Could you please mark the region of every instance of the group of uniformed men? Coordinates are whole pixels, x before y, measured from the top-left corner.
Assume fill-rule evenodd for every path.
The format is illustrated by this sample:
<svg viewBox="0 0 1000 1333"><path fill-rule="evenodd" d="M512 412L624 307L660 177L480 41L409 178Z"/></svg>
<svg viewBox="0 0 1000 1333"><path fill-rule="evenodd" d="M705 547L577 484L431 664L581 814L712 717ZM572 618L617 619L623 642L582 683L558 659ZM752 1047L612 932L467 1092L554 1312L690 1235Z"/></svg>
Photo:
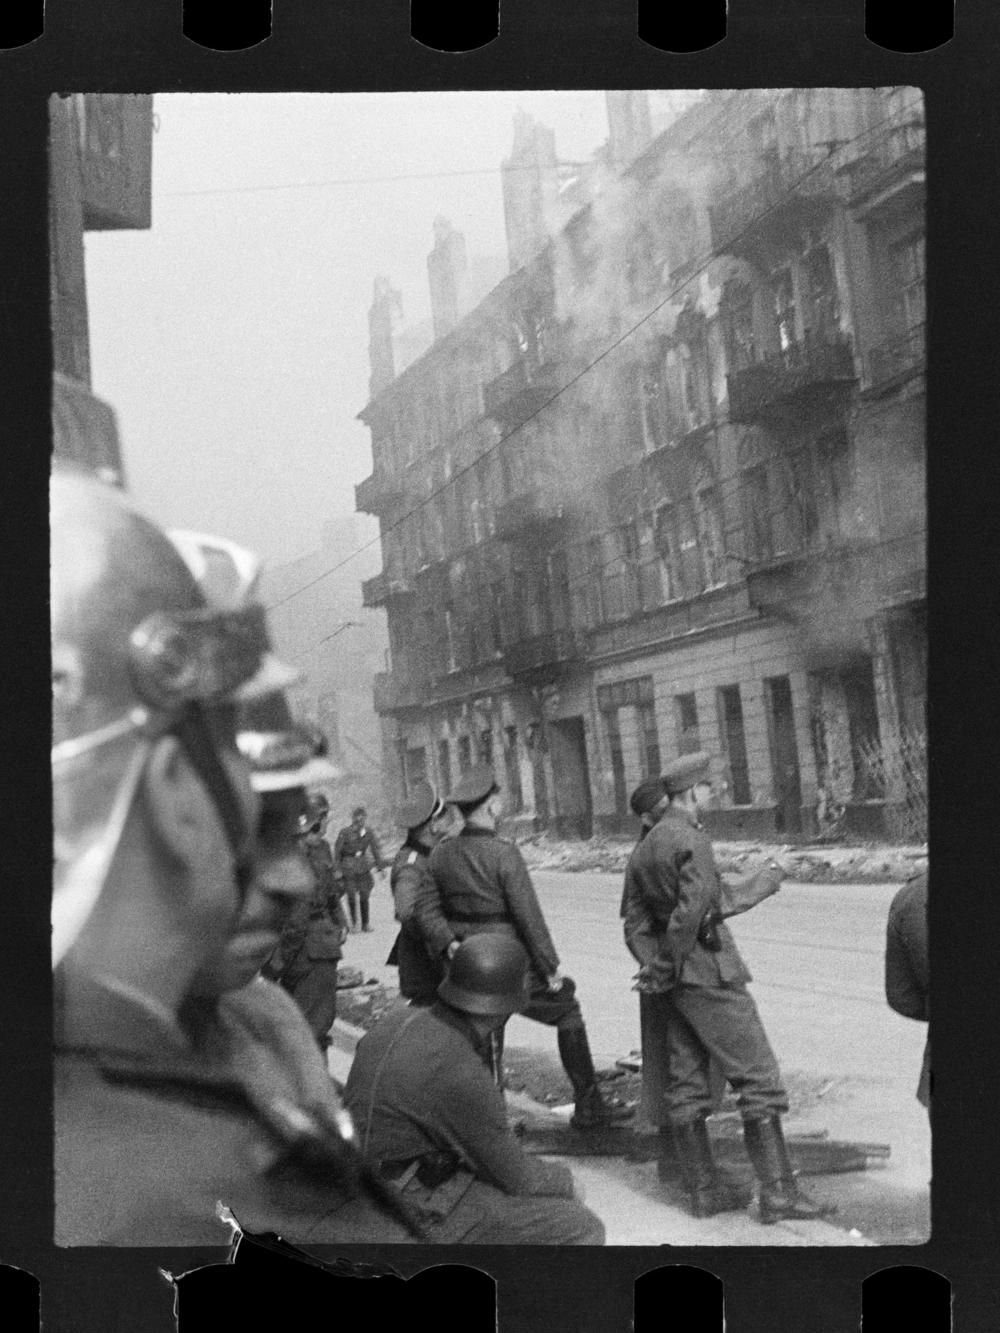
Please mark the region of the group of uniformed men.
<svg viewBox="0 0 1000 1333"><path fill-rule="evenodd" d="M404 999L361 1040L341 1101L322 1048L335 1009L336 965L347 927L337 892L316 892L330 880L329 848L321 836L328 808L308 791L332 775L321 736L293 721L284 692L296 675L274 657L256 590L260 566L250 554L221 539L159 530L120 492L72 467L56 464L52 484L53 775L56 846L53 926L56 1008L56 1237L59 1244L219 1244L219 1204L247 1230L280 1232L289 1241L603 1244L604 1225L575 1195L570 1170L527 1155L511 1127L502 1090L502 1027L514 1012L553 1027L576 1102L571 1124L582 1133L621 1123L633 1113L601 1091L574 982L565 976L518 848L496 834L504 805L491 768L475 767L443 802L428 784L418 784L398 821L407 831L390 879L400 932L392 951ZM638 961L647 1107L661 1130L661 1177L679 1179L695 1217L746 1206L749 1195L715 1168L705 1122L727 1081L738 1097L749 1157L760 1181L760 1220L820 1217L831 1210L804 1195L792 1173L780 1126L788 1099L746 982L751 978L722 919L775 891L780 870L735 887L723 884L697 816L707 794L708 756L686 756L637 788L631 802L643 830L627 869L622 907L627 945ZM361 810L339 840L333 863L361 858L370 837ZM370 876L352 895L367 929ZM444 831L456 809L461 828Z"/></svg>

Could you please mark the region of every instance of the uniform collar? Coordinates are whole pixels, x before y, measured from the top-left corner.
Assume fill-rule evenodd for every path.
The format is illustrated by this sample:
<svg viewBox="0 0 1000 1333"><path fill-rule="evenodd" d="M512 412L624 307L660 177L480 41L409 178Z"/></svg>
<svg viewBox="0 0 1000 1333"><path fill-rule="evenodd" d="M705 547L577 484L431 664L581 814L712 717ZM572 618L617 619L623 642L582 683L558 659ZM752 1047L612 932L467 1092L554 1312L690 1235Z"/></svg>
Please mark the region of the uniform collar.
<svg viewBox="0 0 1000 1333"><path fill-rule="evenodd" d="M694 816L687 811L673 805L669 805L657 823L661 823L669 819L680 822L686 823L698 829L703 827Z"/></svg>
<svg viewBox="0 0 1000 1333"><path fill-rule="evenodd" d="M486 1061L489 1049L488 1041L481 1038L462 1012L439 1000L432 1007L432 1012L446 1025L465 1037L478 1055Z"/></svg>

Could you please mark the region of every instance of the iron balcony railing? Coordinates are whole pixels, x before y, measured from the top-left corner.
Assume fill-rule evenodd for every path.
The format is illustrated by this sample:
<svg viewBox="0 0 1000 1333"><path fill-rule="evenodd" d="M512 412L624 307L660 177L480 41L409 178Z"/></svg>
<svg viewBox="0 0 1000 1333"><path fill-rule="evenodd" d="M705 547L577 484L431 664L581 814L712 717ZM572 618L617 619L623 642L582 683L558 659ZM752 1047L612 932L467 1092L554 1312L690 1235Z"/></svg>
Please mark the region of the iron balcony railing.
<svg viewBox="0 0 1000 1333"><path fill-rule="evenodd" d="M484 414L504 424L523 421L536 412L557 392L558 387L552 366L548 364L535 366L522 357L506 371L483 385Z"/></svg>
<svg viewBox="0 0 1000 1333"><path fill-rule="evenodd" d="M555 537L565 522L562 504L535 491L517 494L500 504L495 511L494 534L499 540L507 542L523 539L537 540L545 536Z"/></svg>
<svg viewBox="0 0 1000 1333"><path fill-rule="evenodd" d="M504 647L504 668L510 676L557 676L583 658L585 649L582 635L570 630L559 630L512 641Z"/></svg>
<svg viewBox="0 0 1000 1333"><path fill-rule="evenodd" d="M385 605L392 601L412 595L412 583L404 577L397 575L390 575L384 570L373 577L362 582L362 600L364 606L373 608Z"/></svg>
<svg viewBox="0 0 1000 1333"><path fill-rule="evenodd" d="M808 333L806 337L778 353L727 376L731 420L750 421L766 416L790 402L804 399L821 388L853 382L856 378L851 338L838 332Z"/></svg>
<svg viewBox="0 0 1000 1333"><path fill-rule="evenodd" d="M746 184L722 197L718 203L709 207L709 219L713 249L726 250L738 243L744 234L776 220L778 215L804 206L810 208L837 199L837 183L833 170L818 152L789 149L779 155L769 156L758 164L756 172Z"/></svg>

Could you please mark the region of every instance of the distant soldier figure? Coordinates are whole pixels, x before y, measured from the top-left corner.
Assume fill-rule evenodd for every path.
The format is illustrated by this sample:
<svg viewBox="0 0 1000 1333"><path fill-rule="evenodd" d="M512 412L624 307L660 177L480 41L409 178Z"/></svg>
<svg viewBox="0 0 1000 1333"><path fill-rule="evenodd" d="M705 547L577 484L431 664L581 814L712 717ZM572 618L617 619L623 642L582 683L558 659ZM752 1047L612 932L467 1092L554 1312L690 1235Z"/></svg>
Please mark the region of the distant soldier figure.
<svg viewBox="0 0 1000 1333"><path fill-rule="evenodd" d="M434 1005L402 1006L390 1011L360 1040L345 1091L345 1101L358 1129L361 1151L396 1186L426 1224L431 1243L582 1245L604 1244L603 1223L574 1197L574 1183L568 1168L527 1154L508 1126L504 1101L488 1067L490 1035L524 1004L528 959L518 941L493 934L467 939L457 950Z"/></svg>
<svg viewBox="0 0 1000 1333"><path fill-rule="evenodd" d="M384 859L374 832L367 825L366 809L358 807L352 812L351 823L338 833L333 852L334 872L342 882L347 899L352 932L357 929L359 901L362 931L370 932L369 901L373 887L372 864L380 873L389 868L389 863Z"/></svg>
<svg viewBox="0 0 1000 1333"><path fill-rule="evenodd" d="M321 792L310 794L302 820L304 832L303 849L313 869L319 894L326 904L331 921L338 925L344 917L341 899L344 893L343 882L336 876L333 853L326 835L326 830L330 807L327 797Z"/></svg>
<svg viewBox="0 0 1000 1333"><path fill-rule="evenodd" d="M559 1055L574 1092L575 1108L571 1122L577 1129L592 1129L627 1120L634 1110L605 1099L598 1083L574 981L560 973L559 960L522 855L513 843L496 835L504 807L492 767L483 765L470 769L447 799L459 809L466 823L459 834L438 844L430 855L428 877L416 909L420 927L433 953L444 962L466 937L486 932L511 936L520 941L530 957L528 1001L520 1011L525 1017L556 1028ZM501 1069L498 1033L496 1071Z"/></svg>
<svg viewBox="0 0 1000 1333"><path fill-rule="evenodd" d="M708 838L698 821L699 807L710 798L709 756L701 752L680 757L658 778L647 779L633 795L633 809L642 807L652 826L632 852L626 872L626 941L640 963L640 988L669 995L667 1105L692 1213L699 1218L745 1206L745 1200L723 1179L713 1158L706 1120L713 1109L712 1062L716 1060L736 1094L743 1120L746 1150L760 1182L760 1220L767 1225L781 1218L813 1219L829 1215L833 1209L810 1198L797 1184L782 1134L781 1116L789 1108L780 1073L755 1005L745 986L751 977L722 918L723 887ZM640 798L647 787L651 806Z"/></svg>
<svg viewBox="0 0 1000 1333"><path fill-rule="evenodd" d="M893 1010L905 1017L924 1022L929 1021L929 984L927 902L929 873L925 871L909 879L893 898L888 914L885 962L885 987L887 1002ZM929 1110L931 1089L930 1042L927 1038L916 1096L923 1106Z"/></svg>
<svg viewBox="0 0 1000 1333"><path fill-rule="evenodd" d="M399 811L398 821L406 831L406 837L394 860L390 876L390 885L394 902L395 916L401 929L386 962L398 967L400 994L413 1004L431 1004L437 1000L437 988L444 975L444 967L440 957L432 956L426 945L417 920L416 910L431 851L442 836L445 806L427 781L415 785L410 801Z"/></svg>

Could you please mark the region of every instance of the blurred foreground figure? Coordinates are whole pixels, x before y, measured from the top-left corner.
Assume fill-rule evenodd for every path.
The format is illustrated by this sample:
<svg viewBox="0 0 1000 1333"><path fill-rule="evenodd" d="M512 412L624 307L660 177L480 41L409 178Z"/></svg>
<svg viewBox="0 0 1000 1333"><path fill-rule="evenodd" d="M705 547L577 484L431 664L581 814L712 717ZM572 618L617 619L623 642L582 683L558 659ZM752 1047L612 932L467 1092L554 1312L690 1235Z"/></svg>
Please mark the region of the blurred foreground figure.
<svg viewBox="0 0 1000 1333"><path fill-rule="evenodd" d="M806 1220L828 1216L834 1209L809 1197L797 1184L783 1137L781 1117L789 1106L778 1066L746 983L752 978L724 921L724 887L715 864L711 844L697 817L712 795L708 755L700 751L675 760L660 777L646 779L632 795L631 804L649 830L632 851L625 874L625 942L640 964L639 990L670 997L665 1024L668 1047L665 1102L691 1211L697 1218L746 1207L747 1197L722 1176L713 1158L706 1120L718 1100L711 1078L715 1063L735 1092L742 1117L746 1150L760 1183L760 1220L767 1225L785 1217Z"/></svg>
<svg viewBox="0 0 1000 1333"><path fill-rule="evenodd" d="M927 900L929 880L928 871L909 879L893 898L888 914L885 961L885 987L887 1002L893 1010L905 1017L924 1022L929 1021L929 982ZM927 1038L916 1096L923 1106L929 1110L931 1089L930 1042Z"/></svg>
<svg viewBox="0 0 1000 1333"><path fill-rule="evenodd" d="M567 1167L528 1156L508 1126L504 1101L489 1068L490 1036L525 1004L528 958L518 941L492 934L467 939L456 951L433 1006L404 1006L388 1012L359 1042L344 1097L358 1127L364 1155L392 1181L425 1222L429 1241L438 1244L604 1244L604 1227L598 1218L574 1198L573 1178Z"/></svg>
<svg viewBox="0 0 1000 1333"><path fill-rule="evenodd" d="M250 556L234 565L238 584L225 606L209 603L177 548L120 493L71 467L56 465L51 490L55 863L53 922L56 1010L56 1243L63 1245L217 1245L229 1238L215 1215L221 1202L249 1229L279 1231L289 1239L354 1240L342 1201L366 1190L366 1172L351 1144L349 1117L309 1115L262 1078L252 1079L199 1051L190 1020L211 975L222 989L234 927L251 900L259 804L236 739L236 709L282 687L295 677L270 655L262 608L248 600L259 569ZM381 1239L406 1239L404 1227L384 1219Z"/></svg>

